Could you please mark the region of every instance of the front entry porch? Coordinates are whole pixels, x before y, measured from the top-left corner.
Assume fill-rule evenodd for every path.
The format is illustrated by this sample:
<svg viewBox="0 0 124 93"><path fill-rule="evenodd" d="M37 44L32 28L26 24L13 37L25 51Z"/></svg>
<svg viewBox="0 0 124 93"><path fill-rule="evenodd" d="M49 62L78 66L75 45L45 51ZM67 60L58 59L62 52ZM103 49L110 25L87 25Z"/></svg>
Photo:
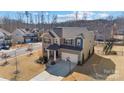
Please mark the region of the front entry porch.
<svg viewBox="0 0 124 93"><path fill-rule="evenodd" d="M56 61L59 57L58 50L51 50L47 49L47 56L49 61L50 59L54 61Z"/></svg>
<svg viewBox="0 0 124 93"><path fill-rule="evenodd" d="M56 62L56 61L59 57L59 48L60 50L59 45L55 44L48 46L47 51L47 56L48 60L50 60Z"/></svg>

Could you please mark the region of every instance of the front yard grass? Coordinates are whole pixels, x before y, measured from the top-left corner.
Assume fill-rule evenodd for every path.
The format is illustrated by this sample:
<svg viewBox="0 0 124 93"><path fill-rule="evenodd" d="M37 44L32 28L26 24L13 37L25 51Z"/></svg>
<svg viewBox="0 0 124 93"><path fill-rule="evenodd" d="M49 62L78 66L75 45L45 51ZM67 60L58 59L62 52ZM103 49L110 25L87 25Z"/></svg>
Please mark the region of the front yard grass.
<svg viewBox="0 0 124 93"><path fill-rule="evenodd" d="M37 75L43 71L44 71L44 65L39 64L35 62L39 57L40 56L42 55L42 51L40 50L38 50L32 53L34 54L30 56L28 55L22 55L17 57L18 63L18 69L20 73L18 74L16 80L21 80L23 81L32 79L33 77ZM15 58L11 58L13 59L8 59L9 64L4 66L0 66L0 77L3 78L10 80L15 77L15 74L12 73L16 70L16 65L15 67L16 62Z"/></svg>

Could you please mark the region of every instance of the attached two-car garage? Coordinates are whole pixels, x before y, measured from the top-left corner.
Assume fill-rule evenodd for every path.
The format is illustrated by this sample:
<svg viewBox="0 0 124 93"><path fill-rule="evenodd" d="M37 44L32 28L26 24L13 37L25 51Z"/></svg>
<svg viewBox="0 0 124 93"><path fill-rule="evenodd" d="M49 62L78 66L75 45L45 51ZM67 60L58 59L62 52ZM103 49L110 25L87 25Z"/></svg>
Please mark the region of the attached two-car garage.
<svg viewBox="0 0 124 93"><path fill-rule="evenodd" d="M62 57L61 55L62 60L66 60L68 57L69 59L72 63L74 63L78 64L78 55L76 54L74 54L62 52Z"/></svg>

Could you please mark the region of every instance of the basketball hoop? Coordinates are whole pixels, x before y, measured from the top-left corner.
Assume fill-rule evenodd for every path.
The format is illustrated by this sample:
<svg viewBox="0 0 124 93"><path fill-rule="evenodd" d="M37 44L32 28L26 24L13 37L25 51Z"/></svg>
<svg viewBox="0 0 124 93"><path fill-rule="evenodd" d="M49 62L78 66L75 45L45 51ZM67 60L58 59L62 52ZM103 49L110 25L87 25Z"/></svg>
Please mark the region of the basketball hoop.
<svg viewBox="0 0 124 93"><path fill-rule="evenodd" d="M70 59L70 57L68 57L67 56L66 61L71 62Z"/></svg>

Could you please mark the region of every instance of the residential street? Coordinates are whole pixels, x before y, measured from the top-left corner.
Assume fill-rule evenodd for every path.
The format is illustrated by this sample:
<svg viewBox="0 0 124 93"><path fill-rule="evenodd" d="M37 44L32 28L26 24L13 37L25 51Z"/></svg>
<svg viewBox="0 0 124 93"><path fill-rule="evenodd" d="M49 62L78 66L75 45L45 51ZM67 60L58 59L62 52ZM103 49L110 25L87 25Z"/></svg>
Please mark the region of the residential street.
<svg viewBox="0 0 124 93"><path fill-rule="evenodd" d="M21 47L23 48L14 49L6 50L1 50L0 52L3 53L1 52L5 53L10 56L9 58L15 57L15 51L17 56L28 53L29 51L26 50L29 48L25 47ZM42 43L32 43L32 51L36 50L40 48L42 48ZM4 58L3 60L0 56L0 61L4 60Z"/></svg>

